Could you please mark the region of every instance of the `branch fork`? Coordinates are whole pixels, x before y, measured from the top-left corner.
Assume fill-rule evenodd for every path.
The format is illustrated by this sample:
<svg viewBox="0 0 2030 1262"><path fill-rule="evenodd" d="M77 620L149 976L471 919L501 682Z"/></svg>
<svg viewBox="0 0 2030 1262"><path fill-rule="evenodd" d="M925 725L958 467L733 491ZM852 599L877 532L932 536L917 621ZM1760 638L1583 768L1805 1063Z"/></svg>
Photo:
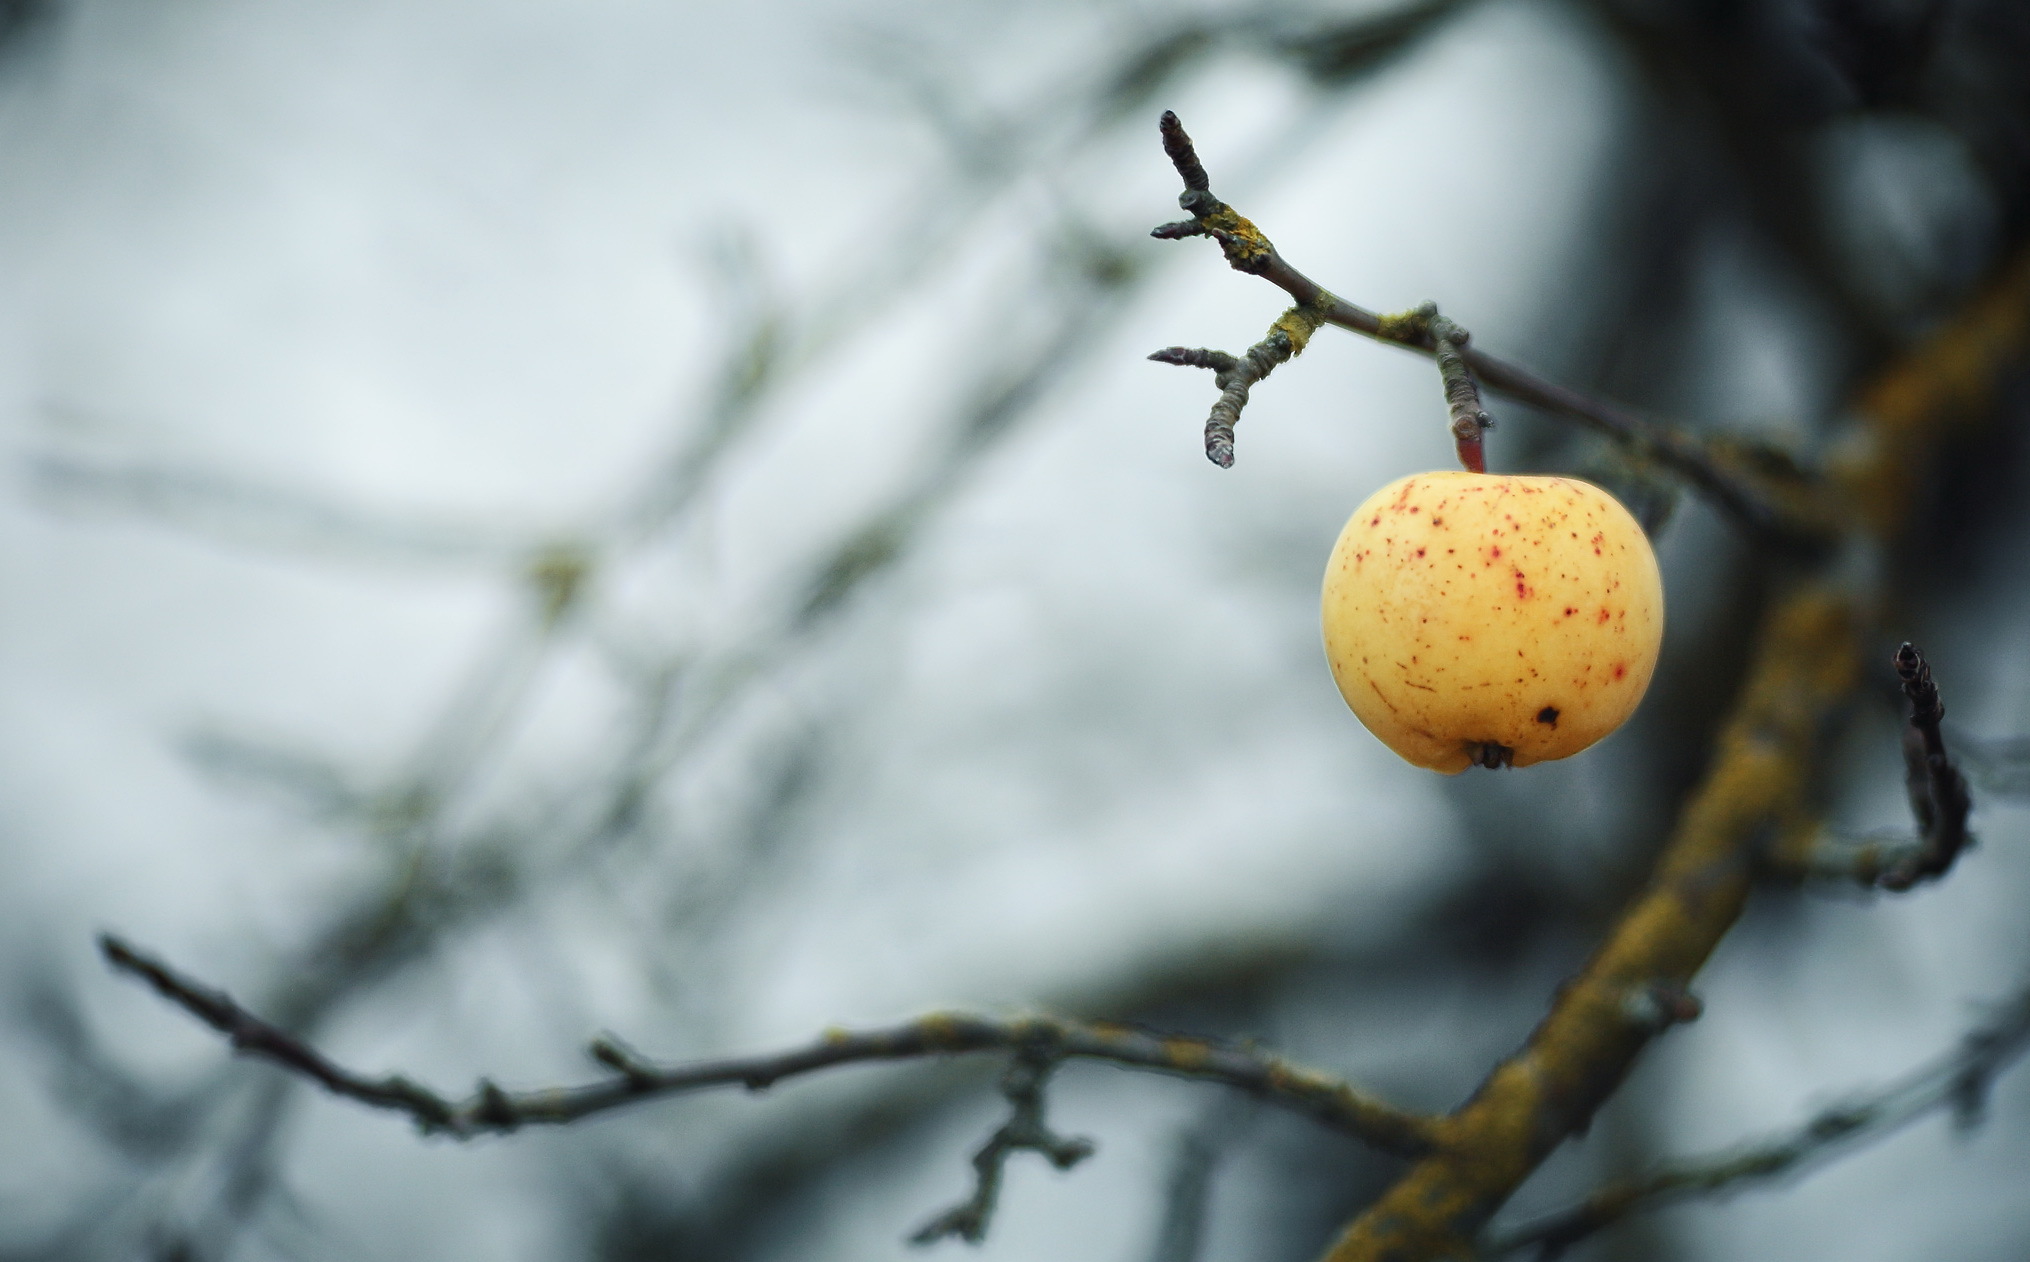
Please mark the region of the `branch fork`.
<svg viewBox="0 0 2030 1262"><path fill-rule="evenodd" d="M1211 410L1205 425L1205 448L1209 461L1224 469L1234 464L1234 428L1254 386L1278 366L1300 353L1324 318L1315 308L1292 307L1272 325L1266 336L1239 357L1215 349L1173 346L1147 356L1153 362L1210 369L1221 392Z"/></svg>

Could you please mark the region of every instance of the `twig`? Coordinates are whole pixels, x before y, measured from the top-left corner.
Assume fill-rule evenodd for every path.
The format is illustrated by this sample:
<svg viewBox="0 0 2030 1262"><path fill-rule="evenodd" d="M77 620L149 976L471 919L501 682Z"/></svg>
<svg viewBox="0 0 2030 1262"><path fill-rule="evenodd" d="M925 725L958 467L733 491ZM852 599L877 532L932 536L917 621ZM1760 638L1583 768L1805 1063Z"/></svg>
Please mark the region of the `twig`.
<svg viewBox="0 0 2030 1262"><path fill-rule="evenodd" d="M1922 880L1942 877L1972 841L1968 826L1971 802L1968 784L1946 752L1940 725L1945 711L1928 664L1919 650L1905 641L1894 654L1893 663L1911 708L1902 739L1908 797L1916 826L1915 836L1855 841L1827 832L1807 838L1802 856L1778 857L1776 865L1810 877L1849 879L1891 891L1905 891Z"/></svg>
<svg viewBox="0 0 2030 1262"><path fill-rule="evenodd" d="M779 1053L664 1067L646 1060L608 1036L591 1044L590 1055L617 1074L614 1079L579 1086L510 1093L486 1081L465 1101L454 1101L401 1077L370 1078L342 1068L308 1045L245 1011L225 993L203 985L109 935L100 935L101 950L112 967L140 977L169 999L228 1036L235 1050L272 1061L348 1099L408 1115L423 1132L465 1138L541 1124L562 1124L650 1097L728 1086L760 1091L782 1080L837 1065L1044 1046L1060 1059L1080 1058L1238 1087L1400 1156L1418 1156L1433 1148L1438 1122L1429 1116L1401 1110L1343 1082L1261 1052L1198 1038L1162 1034L1124 1025L1039 1017L1003 1020L960 1014L933 1014L889 1028L867 1031L831 1030L814 1043Z"/></svg>
<svg viewBox="0 0 2030 1262"><path fill-rule="evenodd" d="M223 992L205 986L140 953L110 933L99 936L100 948L110 966L141 978L159 992L223 1034L236 1052L268 1059L339 1094L376 1107L408 1112L425 1131L448 1128L454 1120L453 1110L441 1097L399 1076L371 1080L343 1069L303 1042L249 1014Z"/></svg>
<svg viewBox="0 0 2030 1262"><path fill-rule="evenodd" d="M1727 450L1575 390L1543 380L1527 370L1467 345L1458 347L1461 361L1483 385L1524 403L1580 422L1686 479L1752 532L1803 550L1819 550L1833 531L1813 484L1779 482L1757 470L1743 467ZM1406 326L1336 297L1286 261L1259 228L1212 194L1205 169L1175 114L1166 110L1160 122L1164 148L1186 185L1178 203L1192 218L1158 226L1151 235L1163 240L1206 235L1220 244L1230 267L1276 284L1319 321L1434 356L1438 348L1429 330Z"/></svg>
<svg viewBox="0 0 2030 1262"><path fill-rule="evenodd" d="M924 1246L953 1235L975 1244L983 1240L997 1200L1006 1160L1016 1151L1027 1150L1043 1154L1058 1170L1068 1170L1096 1151L1091 1139L1061 1137L1049 1128L1044 1116L1044 1087L1060 1059L1059 1053L1043 1041L1019 1048L1004 1075L1000 1089L1011 1105L1011 1116L976 1153L971 1162L975 1171L975 1192L964 1201L932 1219L910 1237L912 1243Z"/></svg>
<svg viewBox="0 0 2030 1262"><path fill-rule="evenodd" d="M1272 326L1265 338L1238 357L1213 349L1169 347L1147 356L1154 362L1211 369L1221 393L1210 410L1205 429L1205 445L1208 458L1221 468L1231 467L1234 461L1234 430L1254 384L1267 377L1275 367L1299 354L1323 319L1315 307L1291 307Z"/></svg>
<svg viewBox="0 0 2030 1262"><path fill-rule="evenodd" d="M1885 1137L1937 1110L1951 1109L1962 1126L1977 1120L1992 1081L2030 1048L2030 988L2023 989L1960 1040L1959 1047L1887 1085L1825 1109L1786 1134L1665 1166L1645 1176L1606 1184L1575 1205L1491 1239L1484 1250L1491 1257L1534 1246L1539 1259L1549 1259L1628 1214L1802 1172L1861 1145Z"/></svg>
<svg viewBox="0 0 2030 1262"><path fill-rule="evenodd" d="M1943 875L1970 841L1966 824L1971 806L1966 782L1947 756L1941 729L1945 709L1925 658L1910 642L1899 647L1894 664L1911 708L1903 744L1909 798L1923 842L1909 869L1898 869L1883 879L1885 887L1903 889L1919 879Z"/></svg>

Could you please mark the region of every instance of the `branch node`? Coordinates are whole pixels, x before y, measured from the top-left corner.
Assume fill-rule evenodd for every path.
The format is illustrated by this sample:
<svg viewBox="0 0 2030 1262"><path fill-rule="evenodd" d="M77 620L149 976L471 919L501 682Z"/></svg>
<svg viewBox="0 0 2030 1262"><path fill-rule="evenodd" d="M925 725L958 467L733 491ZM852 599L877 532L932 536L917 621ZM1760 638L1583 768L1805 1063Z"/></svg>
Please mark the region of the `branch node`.
<svg viewBox="0 0 2030 1262"><path fill-rule="evenodd" d="M483 1127L503 1132L511 1132L519 1128L522 1117L511 1096L490 1079L481 1078L478 1084L476 1105L472 1110L473 1120Z"/></svg>
<svg viewBox="0 0 2030 1262"><path fill-rule="evenodd" d="M588 1047L588 1053L595 1061L619 1073L632 1089L643 1092L656 1086L657 1074L653 1065L615 1035L608 1033L595 1038Z"/></svg>
<svg viewBox="0 0 2030 1262"><path fill-rule="evenodd" d="M1299 304L1288 309L1274 322L1263 339L1238 357L1214 349L1173 346L1148 355L1151 361L1213 370L1221 393L1211 409L1205 425L1205 448L1210 461L1221 468L1231 467L1234 460L1234 429L1253 385L1269 375L1276 366L1300 354L1327 316L1318 305Z"/></svg>
<svg viewBox="0 0 2030 1262"><path fill-rule="evenodd" d="M1434 301L1427 301L1406 312L1379 314L1376 318L1376 337L1381 340L1390 341L1414 347L1429 349L1429 322L1439 314Z"/></svg>

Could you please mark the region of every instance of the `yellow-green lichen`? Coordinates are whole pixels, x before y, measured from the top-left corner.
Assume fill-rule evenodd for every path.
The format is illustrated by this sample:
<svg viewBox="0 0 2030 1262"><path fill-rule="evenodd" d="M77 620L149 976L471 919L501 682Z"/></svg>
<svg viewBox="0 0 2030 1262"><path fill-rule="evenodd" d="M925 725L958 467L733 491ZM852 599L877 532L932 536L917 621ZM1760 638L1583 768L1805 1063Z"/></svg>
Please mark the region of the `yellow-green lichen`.
<svg viewBox="0 0 2030 1262"><path fill-rule="evenodd" d="M1273 246L1257 226L1223 203L1216 210L1200 219L1200 223L1218 240L1230 264L1240 270L1250 270L1264 262L1273 252Z"/></svg>
<svg viewBox="0 0 2030 1262"><path fill-rule="evenodd" d="M1300 304L1285 311L1271 326L1271 333L1282 332L1288 340L1291 348L1290 353L1293 358L1304 350L1313 333L1326 322L1326 315L1322 304Z"/></svg>

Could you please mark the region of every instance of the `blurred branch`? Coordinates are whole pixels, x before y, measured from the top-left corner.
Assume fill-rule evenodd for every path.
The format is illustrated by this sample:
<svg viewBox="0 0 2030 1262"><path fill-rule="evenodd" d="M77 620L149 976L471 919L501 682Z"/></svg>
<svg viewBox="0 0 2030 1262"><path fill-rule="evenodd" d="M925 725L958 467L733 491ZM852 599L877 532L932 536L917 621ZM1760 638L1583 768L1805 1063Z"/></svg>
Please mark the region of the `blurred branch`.
<svg viewBox="0 0 2030 1262"><path fill-rule="evenodd" d="M1730 445L1703 441L1678 428L1651 421L1577 391L1542 380L1526 370L1470 346L1459 347L1461 360L1482 383L1519 401L1585 424L1699 487L1735 519L1759 535L1810 551L1822 547L1833 528L1816 487L1802 478L1779 481L1730 450ZM1294 297L1300 309L1315 311L1324 322L1432 356L1439 349L1430 329L1413 320L1390 320L1337 297L1289 264L1259 228L1210 192L1209 177L1175 114L1166 110L1161 121L1164 146L1186 187L1178 203L1192 217L1151 230L1161 240L1205 235L1219 244L1232 269L1266 279ZM1217 407L1208 426L1208 452L1218 462L1211 434L1220 418ZM1168 357L1163 362L1192 362Z"/></svg>
<svg viewBox="0 0 2030 1262"><path fill-rule="evenodd" d="M1823 878L1843 878L1893 891L1907 890L1921 880L1943 876L1971 841L1967 826L1971 805L1967 782L1947 755L1940 727L1945 711L1927 661L1908 641L1895 653L1894 664L1911 709L1903 737L1907 792L1917 827L1915 837L1854 842L1823 831L1808 838L1802 854L1778 862L1795 874Z"/></svg>
<svg viewBox="0 0 2030 1262"><path fill-rule="evenodd" d="M1149 354L1150 361L1212 370L1221 393L1211 410L1205 428L1205 442L1208 458L1221 468L1231 467L1234 460L1234 427L1254 385L1269 375L1275 367L1300 354L1323 317L1316 307L1293 306L1273 324L1266 337L1238 357L1214 349L1171 347Z"/></svg>
<svg viewBox="0 0 2030 1262"><path fill-rule="evenodd" d="M1799 1173L1892 1134L1933 1112L1950 1109L1961 1127L1977 1122L1993 1080L2030 1049L2030 988L2024 988L1963 1037L1955 1049L1878 1089L1854 1094L1847 1102L1827 1107L1789 1133L1665 1166L1641 1177L1606 1184L1575 1205L1494 1237L1484 1248L1489 1257L1535 1246L1539 1260L1552 1258L1626 1215L1701 1196L1717 1194Z"/></svg>
<svg viewBox="0 0 2030 1262"><path fill-rule="evenodd" d="M1196 16L1175 21L1126 50L1114 68L1104 74L1091 111L1097 121L1112 121L1138 110L1187 68L1220 50L1241 49L1293 67L1317 85L1330 90L1345 90L1389 66L1472 5L1476 0L1415 0L1380 12L1321 18L1297 15L1271 7L1245 9L1214 17Z"/></svg>
<svg viewBox="0 0 2030 1262"><path fill-rule="evenodd" d="M1197 1262L1201 1256L1214 1174L1228 1150L1253 1120L1252 1099L1233 1093L1222 1093L1222 1097L1177 1136L1176 1149L1166 1181L1162 1214L1147 1262Z"/></svg>
<svg viewBox="0 0 2030 1262"><path fill-rule="evenodd" d="M116 461L77 454L42 453L27 461L32 487L64 505L95 505L144 515L240 545L304 553L321 553L360 560L452 565L499 563L517 556L529 545L514 531L471 523L382 517L322 499L312 492L259 484L208 471L139 460Z"/></svg>
<svg viewBox="0 0 2030 1262"><path fill-rule="evenodd" d="M473 1097L457 1103L399 1076L372 1079L339 1067L316 1049L241 1008L231 997L137 951L114 935L101 935L100 947L110 966L146 981L167 999L227 1036L235 1051L267 1059L340 1095L370 1106L407 1114L424 1131L464 1138L537 1124L562 1124L653 1096L735 1085L757 1092L788 1078L839 1065L996 1050L1044 1049L1058 1059L1081 1058L1241 1088L1396 1154L1414 1156L1430 1150L1436 1133L1433 1119L1396 1108L1343 1082L1263 1053L1197 1038L1160 1034L1128 1026L1037 1017L1005 1021L958 1014L934 1014L879 1031L831 1031L814 1044L775 1054L664 1067L646 1061L609 1037L593 1042L590 1054L618 1075L608 1082L511 1094L484 1080Z"/></svg>
<svg viewBox="0 0 2030 1262"><path fill-rule="evenodd" d="M2030 247L2018 250L1985 290L1866 385L1855 401L1855 409L1866 421L1832 451L1827 472L1839 486L1848 512L1876 539L1891 539L1901 530L1935 461L1941 431L1968 429L1988 421L2006 370L2021 362L2030 339Z"/></svg>
<svg viewBox="0 0 2030 1262"><path fill-rule="evenodd" d="M212 727L203 727L187 732L178 742L179 750L194 767L226 783L277 790L311 818L322 820L355 819L370 815L382 799L356 784L332 761L273 742L250 738Z"/></svg>
<svg viewBox="0 0 2030 1262"><path fill-rule="evenodd" d="M600 872L584 859L657 832L656 797L685 766L709 754L709 742L751 738L740 717L768 672L815 637L867 578L883 572L905 553L937 508L964 485L964 474L1104 341L1096 335L1120 310L1138 274L1118 244L1071 232L1038 252L1051 295L1048 323L976 373L971 389L951 410L946 445L874 515L875 539L850 536L824 559L809 599L781 610L775 625L715 652L675 651L634 688L640 712L606 774L596 774L583 807L573 801L577 784L549 795L548 822L532 826L525 804L509 824L487 824L473 808L515 725L526 713L534 682L575 630L594 575L637 554L680 518L787 375L810 367L821 349L868 328L866 304L921 273L934 243L922 232L895 236L903 260L872 259L881 275L843 286L796 335L767 328L781 304L757 298L753 337L732 349L701 435L612 519L543 548L519 547L512 557L529 596L491 651L480 654L391 784L348 802L286 760L227 757L208 766L295 791L314 813L337 811L381 842L387 863L281 973L290 980L265 1002L274 1025L313 1037L339 1007L428 955L438 942L532 894ZM286 1093L261 1092L255 1106L232 1113L236 1143L205 1141L229 1163L268 1162ZM218 1173L219 1183L237 1185L259 1173L244 1164ZM940 192L924 200L930 220L956 212ZM722 903L738 893L716 879ZM178 1160L207 1161L194 1147ZM939 230L948 245L954 222Z"/></svg>

